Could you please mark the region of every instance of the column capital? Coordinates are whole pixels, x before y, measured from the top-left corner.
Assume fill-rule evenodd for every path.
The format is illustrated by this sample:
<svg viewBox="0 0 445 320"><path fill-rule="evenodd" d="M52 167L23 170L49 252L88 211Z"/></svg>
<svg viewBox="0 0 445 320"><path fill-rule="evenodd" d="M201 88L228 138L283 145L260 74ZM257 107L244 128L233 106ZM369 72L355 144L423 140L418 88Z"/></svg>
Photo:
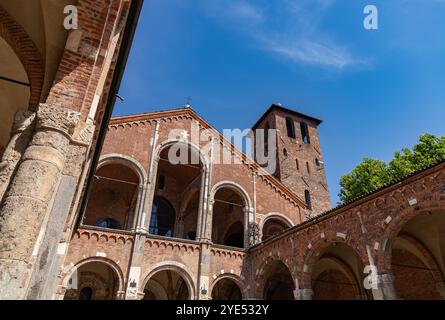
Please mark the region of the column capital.
<svg viewBox="0 0 445 320"><path fill-rule="evenodd" d="M80 113L75 111L54 105L51 104L41 103L37 111L37 118L36 127L38 130L47 129L57 131L61 133L70 138L73 134L75 129L79 122L80 118Z"/></svg>

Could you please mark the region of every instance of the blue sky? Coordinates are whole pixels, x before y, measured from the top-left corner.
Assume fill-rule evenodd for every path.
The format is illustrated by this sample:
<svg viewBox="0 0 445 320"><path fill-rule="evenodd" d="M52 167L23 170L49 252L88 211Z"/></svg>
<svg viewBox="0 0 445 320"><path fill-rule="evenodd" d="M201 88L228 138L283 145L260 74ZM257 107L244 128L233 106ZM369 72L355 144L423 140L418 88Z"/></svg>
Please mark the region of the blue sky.
<svg viewBox="0 0 445 320"><path fill-rule="evenodd" d="M250 0L145 0L144 6L120 91L125 100L116 104L114 115L130 114L181 107L185 105L185 97L191 96L193 108L219 130L227 128L249 128L272 102L279 102L285 106L324 120L319 131L333 204L338 201L339 182L340 176L352 170L365 156L388 161L396 150L415 144L421 133L445 134L445 0ZM370 3L376 5L379 11L379 29L370 31L363 28L363 8Z"/></svg>

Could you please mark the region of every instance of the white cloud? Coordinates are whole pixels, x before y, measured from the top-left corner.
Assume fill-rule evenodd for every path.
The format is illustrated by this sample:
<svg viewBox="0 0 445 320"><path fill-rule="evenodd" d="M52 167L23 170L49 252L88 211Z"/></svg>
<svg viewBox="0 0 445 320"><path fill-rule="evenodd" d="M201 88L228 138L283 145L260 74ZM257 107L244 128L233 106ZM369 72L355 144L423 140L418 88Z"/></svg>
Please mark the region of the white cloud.
<svg viewBox="0 0 445 320"><path fill-rule="evenodd" d="M225 18L235 22L236 30L244 33L250 38L263 50L294 63L318 66L337 69L342 69L361 63L358 59L354 58L344 45L337 43L332 34L320 29L319 25L324 13L334 4L335 0L285 0L275 1L221 0L213 8Z"/></svg>
<svg viewBox="0 0 445 320"><path fill-rule="evenodd" d="M351 56L347 50L336 45L332 45L330 46L322 43L318 43L305 39L300 42L296 42L295 44L275 44L271 45L270 50L279 54L295 62L332 67L339 69L358 63Z"/></svg>
<svg viewBox="0 0 445 320"><path fill-rule="evenodd" d="M230 12L240 18L251 20L249 21L252 22L258 23L263 21L263 15L260 9L257 7L248 3L244 2L235 2L237 3L233 3L230 7Z"/></svg>

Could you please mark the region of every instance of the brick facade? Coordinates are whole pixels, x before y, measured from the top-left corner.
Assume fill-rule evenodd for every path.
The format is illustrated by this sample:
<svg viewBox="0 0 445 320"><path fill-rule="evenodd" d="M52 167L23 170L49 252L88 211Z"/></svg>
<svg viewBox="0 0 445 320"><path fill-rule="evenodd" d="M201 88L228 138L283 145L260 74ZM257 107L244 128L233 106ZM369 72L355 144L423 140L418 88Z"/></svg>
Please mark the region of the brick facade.
<svg viewBox="0 0 445 320"><path fill-rule="evenodd" d="M254 126L253 130L269 128L276 130L277 162L277 169L274 176L299 197L306 201L306 196L305 191L309 192L311 206L306 213L309 216L317 215L330 209L331 204L322 152L317 128L321 121L295 112L277 105L272 105L261 118L258 123ZM303 139L302 125L306 125L307 129L307 140ZM292 128L293 136L289 137L288 130L289 124ZM260 143L255 139L254 144Z"/></svg>
<svg viewBox="0 0 445 320"><path fill-rule="evenodd" d="M348 204L331 209L318 131L320 120L274 105L253 128L277 129L277 151L278 167L273 176L231 144L190 108L113 118L110 124L85 212L78 212L79 202L102 118L129 8L130 1L78 0L79 29L70 31L48 97L42 97L43 67L35 46L17 22L0 7L0 34L16 52L29 76L31 90L30 109L17 112L8 146L1 147L0 196L0 298L5 299L228 299L232 298L255 299L445 299L445 246L445 163L440 163ZM197 158L197 163L173 165L164 161L168 153L178 145ZM194 141L194 129L207 130L207 136ZM293 138L287 133L289 120L294 128ZM368 279L365 267L374 268ZM230 159L232 164L219 163L223 158ZM108 218L106 226L97 223ZM306 189L310 194L310 204L305 193Z"/></svg>
<svg viewBox="0 0 445 320"><path fill-rule="evenodd" d="M286 187L272 177L259 174L262 169L243 156L240 163L228 165L205 163L209 169L208 193L210 200L207 212L198 197L198 191L184 201L175 190L170 193L168 183L178 186L182 184L169 176L173 169L167 169L164 189L146 193L154 196L161 194L171 200L176 212L181 211L182 202L195 201L191 211L199 214L185 228L201 223L196 241L152 235L137 229L122 231L128 239L134 239L133 248L113 249L119 242L115 231L106 231L88 224L90 211L85 212L84 225L77 231L85 237L75 236L71 241L65 265L76 265L99 256L111 263L117 264L127 286L118 292L115 297L129 299L172 297L172 293L164 293L162 287L165 283L162 273L168 270L183 279L189 299L208 299L216 295L220 298L224 291L217 283L223 279L224 288L236 285L244 298L269 299L377 299L444 298L443 258L439 251L440 235L424 243L423 234L412 235L409 245L405 244L407 235L418 222L428 229L437 225L444 229L445 188L445 164L439 164L356 201L308 219L304 213L306 209L304 202L287 191ZM169 134L173 128L189 132L182 137L190 137L192 124L198 124L203 129L209 126L190 108L169 111L117 118L111 122L103 151L104 159L108 154L132 159L143 168L147 181L159 176L156 168L165 168L158 156L172 138ZM245 235L249 240L242 249L222 245L209 234L215 231L215 220L223 235L237 219L251 209L252 218L240 219L245 224ZM377 267L375 287L365 288L364 283L366 276L363 269L369 265ZM218 199L233 201L247 207L233 215L235 208L227 209L230 201L218 203ZM220 143L235 156L238 151L223 139ZM212 156L205 144L209 139L199 146L205 158ZM141 255L137 262L127 254L129 249ZM229 187L240 197L234 197L220 185ZM313 130L311 143L319 144ZM61 299L66 289L61 285L59 292ZM428 222L428 215L433 216L437 223ZM142 246L142 251L136 251L137 240ZM107 237L112 239L113 246L107 246ZM218 137L217 131L212 131L213 139ZM187 168L183 168L183 175L188 176ZM217 213L223 215L225 219L216 218ZM64 280L68 273L60 275ZM224 191L220 197L217 190ZM145 225L150 220L145 216Z"/></svg>

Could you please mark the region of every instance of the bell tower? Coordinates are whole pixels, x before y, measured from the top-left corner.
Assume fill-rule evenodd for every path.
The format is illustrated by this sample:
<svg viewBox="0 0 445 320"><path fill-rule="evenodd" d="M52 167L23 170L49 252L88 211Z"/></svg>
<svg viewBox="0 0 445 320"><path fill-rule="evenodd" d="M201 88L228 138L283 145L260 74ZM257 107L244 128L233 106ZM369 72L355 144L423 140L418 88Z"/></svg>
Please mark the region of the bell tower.
<svg viewBox="0 0 445 320"><path fill-rule="evenodd" d="M327 182L324 163L318 133L318 127L322 121L287 108L279 104L272 104L252 128L254 134L252 139L254 156L255 160L261 164L257 159L255 151L260 148L264 147L267 151L264 153L272 152L276 157L276 168L275 172L271 174L291 191L306 202L308 209L307 216L312 216L320 214L332 208ZM257 135L257 129L264 129L264 135ZM259 137L264 137L259 141L255 140ZM266 143L272 139L275 143ZM276 136L272 130L276 130ZM271 134L275 138L269 138Z"/></svg>

